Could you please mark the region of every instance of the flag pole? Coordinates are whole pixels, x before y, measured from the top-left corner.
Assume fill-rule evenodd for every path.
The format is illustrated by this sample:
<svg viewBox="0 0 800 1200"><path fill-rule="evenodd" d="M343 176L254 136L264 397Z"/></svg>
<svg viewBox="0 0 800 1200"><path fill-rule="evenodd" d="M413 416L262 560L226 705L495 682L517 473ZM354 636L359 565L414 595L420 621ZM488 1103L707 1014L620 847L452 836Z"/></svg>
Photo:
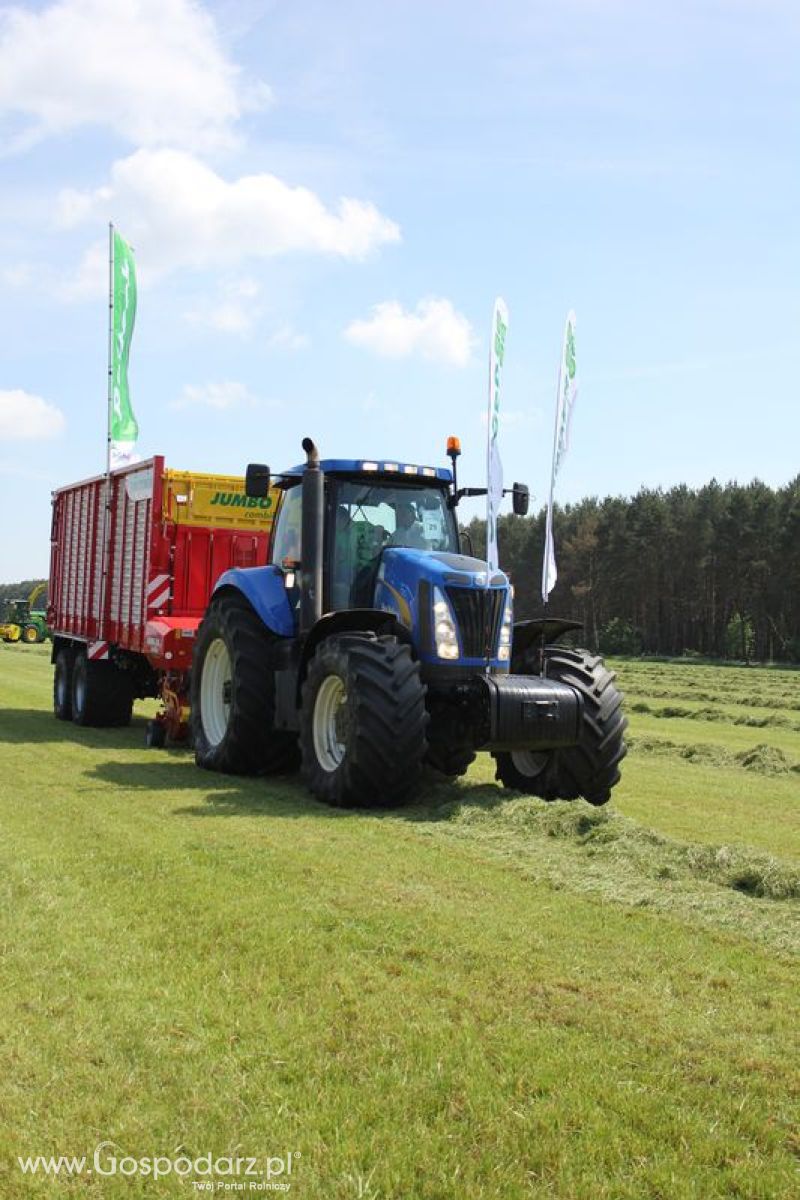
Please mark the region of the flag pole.
<svg viewBox="0 0 800 1200"><path fill-rule="evenodd" d="M111 464L112 411L113 401L113 332L114 310L114 252L113 223L109 222L109 292L108 347L107 411L106 477L110 480Z"/></svg>
<svg viewBox="0 0 800 1200"><path fill-rule="evenodd" d="M557 441L558 437L563 364L563 346L559 364L554 424L553 449L551 468L551 476L546 517L545 542L542 570L543 613L543 620L541 636L541 678L546 676L545 646L546 642L546 625L549 602L549 564L553 546L553 530L552 525L556 467Z"/></svg>
<svg viewBox="0 0 800 1200"><path fill-rule="evenodd" d="M103 626L108 570L108 556L110 536L111 488L111 453L113 390L113 337L114 315L114 230L113 223L109 221L109 291L108 314L108 363L107 386L107 422L105 498L103 521L102 563L100 599L96 637L101 640Z"/></svg>
<svg viewBox="0 0 800 1200"><path fill-rule="evenodd" d="M577 392L574 331L576 323L574 311L569 310L562 339L559 363L550 487L545 524L545 543L542 567L542 582L543 620L541 638L541 672L545 675L545 659L546 625L550 593L557 580L553 527L555 482L561 461L568 445L571 414Z"/></svg>
<svg viewBox="0 0 800 1200"><path fill-rule="evenodd" d="M486 670L490 670L491 650L491 626L489 601L492 577L499 566L499 553L497 531L497 522L503 495L503 474L498 445L500 406L501 377L505 353L505 342L509 321L508 310L502 297L497 297L493 309L489 363L489 399L487 441L487 490L486 553L487 564L486 581L486 595L484 605L484 655Z"/></svg>

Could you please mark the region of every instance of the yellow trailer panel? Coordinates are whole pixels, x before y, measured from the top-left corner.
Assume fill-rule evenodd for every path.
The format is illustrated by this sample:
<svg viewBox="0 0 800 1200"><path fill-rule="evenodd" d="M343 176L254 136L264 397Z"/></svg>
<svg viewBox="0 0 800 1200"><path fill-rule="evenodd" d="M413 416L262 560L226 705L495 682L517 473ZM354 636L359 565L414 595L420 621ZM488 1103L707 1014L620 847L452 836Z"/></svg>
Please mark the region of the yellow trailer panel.
<svg viewBox="0 0 800 1200"><path fill-rule="evenodd" d="M200 474L192 472L166 470L164 474L163 513L165 519L179 525L188 526L249 528L271 532L280 490L273 487L264 499L247 498L242 477Z"/></svg>

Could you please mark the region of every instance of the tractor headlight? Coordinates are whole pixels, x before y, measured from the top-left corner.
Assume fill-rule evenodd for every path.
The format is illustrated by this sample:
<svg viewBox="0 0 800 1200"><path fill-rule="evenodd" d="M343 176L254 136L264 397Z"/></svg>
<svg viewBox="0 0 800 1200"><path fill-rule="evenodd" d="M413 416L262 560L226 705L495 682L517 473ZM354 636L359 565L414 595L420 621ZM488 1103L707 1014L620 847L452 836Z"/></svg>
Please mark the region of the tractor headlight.
<svg viewBox="0 0 800 1200"><path fill-rule="evenodd" d="M510 661L511 655L513 628L513 602L511 588L506 597L498 645L498 660L506 662Z"/></svg>
<svg viewBox="0 0 800 1200"><path fill-rule="evenodd" d="M441 658L451 660L459 658L459 651L457 634L455 622L449 605L442 592L437 586L433 588L433 609L434 635L437 655Z"/></svg>

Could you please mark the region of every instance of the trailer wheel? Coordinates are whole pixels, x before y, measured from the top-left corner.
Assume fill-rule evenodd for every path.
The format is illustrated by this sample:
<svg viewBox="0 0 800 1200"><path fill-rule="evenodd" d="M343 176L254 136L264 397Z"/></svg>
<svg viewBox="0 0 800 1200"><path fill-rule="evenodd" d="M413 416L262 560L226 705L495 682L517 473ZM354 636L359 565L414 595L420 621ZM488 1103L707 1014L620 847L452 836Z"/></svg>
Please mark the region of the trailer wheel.
<svg viewBox="0 0 800 1200"><path fill-rule="evenodd" d="M270 659L271 636L260 619L242 595L227 593L213 599L198 633L191 675L191 728L197 765L205 769L234 774L270 773L293 768L297 762L297 739L292 735L274 730L274 673Z"/></svg>
<svg viewBox="0 0 800 1200"><path fill-rule="evenodd" d="M527 792L547 800L584 798L591 804L599 806L608 802L612 789L620 779L619 765L627 752L623 736L627 721L622 712L623 697L614 684L615 674L605 666L602 659L586 651L548 645L544 650L547 676L569 685L583 698L583 719L577 745L547 752L519 751L495 753L496 777L504 786Z"/></svg>
<svg viewBox="0 0 800 1200"><path fill-rule="evenodd" d="M82 650L76 655L72 670L71 705L73 722L79 726L102 727L118 727L128 725L132 716L133 697L128 678L110 661L89 662L86 652Z"/></svg>
<svg viewBox="0 0 800 1200"><path fill-rule="evenodd" d="M55 661L53 684L53 703L54 715L58 720L67 721L72 720L72 684L73 654L69 649L63 648L58 651Z"/></svg>
<svg viewBox="0 0 800 1200"><path fill-rule="evenodd" d="M409 801L418 787L427 746L425 733L428 720L425 704L426 689L409 647L394 638L362 634L333 637L322 643L311 660L303 688L300 742L304 779L316 798L339 807L390 807Z"/></svg>

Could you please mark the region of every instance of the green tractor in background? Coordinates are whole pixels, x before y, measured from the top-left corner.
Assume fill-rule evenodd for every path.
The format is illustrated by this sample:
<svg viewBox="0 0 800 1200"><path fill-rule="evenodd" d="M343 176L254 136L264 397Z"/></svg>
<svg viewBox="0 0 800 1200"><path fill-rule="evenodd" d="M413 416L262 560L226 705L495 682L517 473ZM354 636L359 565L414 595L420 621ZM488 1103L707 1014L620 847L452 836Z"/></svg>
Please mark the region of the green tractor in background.
<svg viewBox="0 0 800 1200"><path fill-rule="evenodd" d="M31 592L27 599L10 599L7 603L5 621L0 627L0 636L4 642L16 642L21 641L26 644L36 644L44 642L51 634L46 619L46 611L32 608L39 596L46 590L47 583L40 583Z"/></svg>

